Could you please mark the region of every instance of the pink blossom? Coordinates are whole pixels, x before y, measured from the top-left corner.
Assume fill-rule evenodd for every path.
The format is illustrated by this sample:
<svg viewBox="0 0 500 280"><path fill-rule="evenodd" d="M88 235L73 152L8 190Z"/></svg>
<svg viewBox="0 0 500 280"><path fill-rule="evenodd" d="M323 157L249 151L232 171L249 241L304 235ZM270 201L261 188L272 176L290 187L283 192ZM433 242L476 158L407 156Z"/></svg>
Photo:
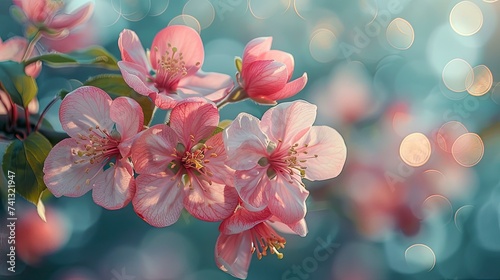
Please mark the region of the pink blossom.
<svg viewBox="0 0 500 280"><path fill-rule="evenodd" d="M309 193L302 182L303 178L310 180L323 180L335 177L341 172L346 159L346 146L340 134L334 129L324 126L312 126L316 116L316 106L304 101L297 101L289 103L282 103L268 110L260 120L246 113L241 113L225 131L224 140L228 157L227 164L235 170L235 186L243 202L253 211L268 207L272 213L285 223L289 224L294 223L304 218L306 211L305 201Z"/></svg>
<svg viewBox="0 0 500 280"><path fill-rule="evenodd" d="M65 37L61 38L45 37L41 38L40 43L49 50L64 53L68 53L88 48L94 45L99 45L99 30L101 26L98 22L91 20L84 23L77 28L73 30Z"/></svg>
<svg viewBox="0 0 500 280"><path fill-rule="evenodd" d="M211 136L219 121L219 114L216 106L200 98L191 98L181 102L172 109L170 117L170 126L162 124L156 125L145 131L135 142L132 148L132 159L136 172L141 174L137 177L137 191L132 201L136 213L148 223L157 227L162 227L170 225L176 222L184 208L196 218L207 221L215 221L224 219L232 213L237 203L237 194L231 184L233 171L225 165L226 154L221 133Z"/></svg>
<svg viewBox="0 0 500 280"><path fill-rule="evenodd" d="M93 189L92 195L96 204L108 209L118 209L126 206L131 199L135 191L135 182L131 163L128 158L132 141L143 126L143 116L142 109L136 101L127 97L119 97L112 101L107 93L98 88L86 86L77 89L65 97L61 105L59 115L62 127L71 138L65 139L55 145L44 162L44 181L50 191L57 197L63 196L78 197Z"/></svg>
<svg viewBox="0 0 500 280"><path fill-rule="evenodd" d="M254 39L247 44L244 50L243 56L243 60L237 60L238 69L240 73L237 74L237 79L240 86L250 98L259 103L266 104L276 104L277 100L288 98L295 95L304 88L307 82L307 74L305 73L300 77L290 82L294 68L294 59L291 54L277 50L271 50L272 37L263 37Z"/></svg>
<svg viewBox="0 0 500 280"><path fill-rule="evenodd" d="M256 252L258 260L267 255L267 249L272 254L276 254L279 259L283 258L283 253L278 251L284 247L286 239L280 236L273 227L280 227L286 229L287 233L297 234L303 237L307 234L307 228L304 218L293 224L285 224L281 222L266 208L258 212L252 212L239 205L233 215L222 222L219 228L220 234L217 240L215 250L215 257L217 265L220 269L240 279L246 279L248 270L253 253Z"/></svg>
<svg viewBox="0 0 500 280"><path fill-rule="evenodd" d="M0 37L0 61L5 61L10 60L18 62L20 63L27 48L28 44L27 40L24 38L15 36L3 42ZM11 110L10 101L6 93L0 90L0 100L3 102L0 102L0 115L4 115ZM29 65L25 69L26 74L34 78L36 78L41 70L42 62L38 61ZM30 113L37 113L39 108L38 100L35 98L28 104L28 109ZM7 106L6 109L3 105Z"/></svg>
<svg viewBox="0 0 500 280"><path fill-rule="evenodd" d="M46 221L42 220L34 207L28 207L19 214L19 218L16 229L15 243L16 247L16 252L19 258L31 265L36 265L41 263L44 259L44 257L59 250L67 241L70 235L70 231L66 224L64 214L55 208L47 206L46 213Z"/></svg>
<svg viewBox="0 0 500 280"><path fill-rule="evenodd" d="M168 26L160 31L153 40L150 53L146 54L141 42L135 32L125 29L121 34L118 42L123 61L117 62L123 76L128 85L140 94L151 97L159 108L166 109L173 108L178 101L190 96L201 96L209 100L216 102L224 98L232 87L233 83L229 75L217 73L205 73L200 70L204 59L204 50L201 38L195 30L186 26Z"/></svg>
<svg viewBox="0 0 500 280"><path fill-rule="evenodd" d="M86 3L70 13L65 13L65 1L61 0L13 0L14 4L24 13L27 22L43 32L43 34L53 37L63 37L67 36L70 30L87 21L93 13L94 4L91 2Z"/></svg>

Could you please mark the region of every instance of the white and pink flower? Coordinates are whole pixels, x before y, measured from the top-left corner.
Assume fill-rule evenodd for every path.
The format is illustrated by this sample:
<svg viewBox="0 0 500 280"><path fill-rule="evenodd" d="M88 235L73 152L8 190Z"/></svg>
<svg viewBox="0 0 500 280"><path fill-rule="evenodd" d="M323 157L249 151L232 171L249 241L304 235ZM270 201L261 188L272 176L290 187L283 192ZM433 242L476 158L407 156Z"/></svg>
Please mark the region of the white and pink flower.
<svg viewBox="0 0 500 280"><path fill-rule="evenodd" d="M170 117L170 125L159 124L148 129L136 140L132 148L132 158L136 172L140 174L137 178L137 191L133 199L134 208L137 214L152 226L163 227L176 223L183 208L198 219L206 221L216 221L221 220L231 215L238 201L237 194L231 184L233 171L225 165L226 155L221 133L211 136L219 123L219 113L215 105L200 98L192 98L181 102L172 109Z"/></svg>
<svg viewBox="0 0 500 280"><path fill-rule="evenodd" d="M78 197L92 189L92 195L96 204L108 209L118 209L126 206L131 199L135 191L135 180L131 162L129 158L131 144L138 133L142 130L144 117L140 105L132 99L127 97L119 97L112 101L107 93L98 88L86 86L77 89L66 96L61 105L59 115L63 130L71 137L60 141L51 151L45 161L44 168L44 181L50 191L57 197L63 196Z"/></svg>
<svg viewBox="0 0 500 280"><path fill-rule="evenodd" d="M188 97L199 96L215 102L223 99L233 87L233 83L229 75L217 73L204 73L201 69L204 59L204 48L200 35L193 29L186 26L174 26L163 28L155 37L152 43L151 50L147 55L135 31L125 29L120 35L118 43L122 58L118 65L124 78L128 85L140 94L151 97L157 106L162 109L169 109L174 107L179 101Z"/></svg>
<svg viewBox="0 0 500 280"><path fill-rule="evenodd" d="M287 233L299 235L303 237L307 234L307 226L304 218L293 224L284 224L277 218L266 208L257 212L252 212L239 205L232 215L223 221L219 227L220 233L216 243L215 252L216 263L219 268L235 277L242 279L246 279L248 270L253 253L256 253L258 260L267 255L268 249L271 254L276 254L279 259L283 258L283 253L278 251L285 247L286 240L277 233L276 229L284 229L283 231Z"/></svg>
<svg viewBox="0 0 500 280"><path fill-rule="evenodd" d="M335 177L342 171L346 158L346 146L340 134L332 128L324 126L312 126L316 116L316 106L304 101L296 101L289 103L282 103L268 110L260 120L255 117L245 113L239 114L233 122L225 129L224 140L228 157L227 164L235 170L235 180L234 185L246 207L253 211L261 210L268 207L272 213L285 223L292 224L304 218L306 211L305 201L309 193L302 182L303 178L310 180L323 180Z"/></svg>

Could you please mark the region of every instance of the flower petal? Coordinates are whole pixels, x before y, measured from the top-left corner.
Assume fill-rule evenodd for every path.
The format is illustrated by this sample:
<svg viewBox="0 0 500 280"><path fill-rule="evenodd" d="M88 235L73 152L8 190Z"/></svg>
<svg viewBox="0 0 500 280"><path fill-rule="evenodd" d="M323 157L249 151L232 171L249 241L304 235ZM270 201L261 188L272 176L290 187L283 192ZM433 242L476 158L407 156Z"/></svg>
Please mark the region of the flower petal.
<svg viewBox="0 0 500 280"><path fill-rule="evenodd" d="M151 127L146 130L137 138L132 146L132 152L131 156L135 171L140 174L151 174L166 171L171 161L176 158L172 155L178 142L175 134L169 126L162 124L158 124Z"/></svg>
<svg viewBox="0 0 500 280"><path fill-rule="evenodd" d="M157 173L165 171L170 163L174 158L172 155L178 142L177 137L169 126L162 124L158 124L144 131L136 140L132 146L131 155L135 171L141 174L145 173L148 174Z"/></svg>
<svg viewBox="0 0 500 280"><path fill-rule="evenodd" d="M173 57L175 52L178 55L174 58L179 58L179 55L182 54L182 60L187 70L187 76L193 75L195 73L201 68L204 58L204 47L200 35L193 29L187 26L181 25L172 25L163 29L157 33L152 43L150 57L150 61L154 70L159 68L157 64L165 56Z"/></svg>
<svg viewBox="0 0 500 280"><path fill-rule="evenodd" d="M259 211L263 209L268 205L269 199L268 195L270 186L270 182L268 177L266 173L268 167L261 167L259 166L249 170L238 171L235 172L235 183L234 185L242 201L250 206L252 211Z"/></svg>
<svg viewBox="0 0 500 280"><path fill-rule="evenodd" d="M9 39L2 43L0 40L0 61L4 61L9 60L20 62L27 47L28 43L26 39L21 37L16 36Z"/></svg>
<svg viewBox="0 0 500 280"><path fill-rule="evenodd" d="M273 216L267 221L268 225L272 226L275 229L283 233L290 234L296 234L302 237L304 237L307 235L308 231L307 225L305 219L302 219L298 222L291 224L287 225L280 221L277 217Z"/></svg>
<svg viewBox="0 0 500 280"><path fill-rule="evenodd" d="M157 93L158 89L154 87L154 83L149 82L149 74L146 68L144 68L140 65L129 62L123 61L118 61L118 66L126 83L133 89L138 93L142 95L149 96L150 94Z"/></svg>
<svg viewBox="0 0 500 280"><path fill-rule="evenodd" d="M205 221L220 221L230 216L233 212L238 202L238 196L234 188L226 185L213 182L210 184L205 181L201 181L195 174L190 174L191 180L192 188L185 188L186 195L184 198L184 206L188 212L196 218Z"/></svg>
<svg viewBox="0 0 500 280"><path fill-rule="evenodd" d="M294 70L294 57L289 53L283 51L277 50L270 50L265 52L264 52L258 56L258 60L272 60L280 62L286 65L287 70L288 74L288 78L287 81L290 80Z"/></svg>
<svg viewBox="0 0 500 280"><path fill-rule="evenodd" d="M161 109L166 110L171 109L177 105L181 99L178 94L171 94L163 91L159 93L151 93L149 96L155 104L155 106Z"/></svg>
<svg viewBox="0 0 500 280"><path fill-rule="evenodd" d="M244 89L251 98L258 98L269 95L282 89L286 84L288 75L286 67L283 63L269 60L263 61L259 60L252 63L243 68L241 75L244 85Z"/></svg>
<svg viewBox="0 0 500 280"><path fill-rule="evenodd" d="M287 144L294 144L310 129L316 118L316 106L305 101L296 101L292 102L282 103L266 111L262 117L261 124L262 129L273 141L280 142Z"/></svg>
<svg viewBox="0 0 500 280"><path fill-rule="evenodd" d="M182 139L182 143L189 149L194 145L198 143L203 139L207 139L212 133L217 126L219 121L219 111L215 105L200 98L194 98L192 99L188 99L177 104L172 110L170 116L170 126L177 134L180 139Z"/></svg>
<svg viewBox="0 0 500 280"><path fill-rule="evenodd" d="M262 131L260 127L260 120L253 116L246 113L240 113L235 119L222 133L224 133L224 141L226 148L228 158L227 161L227 165L236 170L247 170L256 166L261 158L267 156L266 149L269 142L268 138Z"/></svg>
<svg viewBox="0 0 500 280"><path fill-rule="evenodd" d="M259 59L259 56L266 52L267 52L271 49L272 41L272 37L260 37L252 40L246 45L243 54L243 64L249 64L253 62L258 59Z"/></svg>
<svg viewBox="0 0 500 280"><path fill-rule="evenodd" d="M123 208L130 202L135 192L135 180L133 177L133 171L131 163L126 158L117 161L115 165L102 172L95 178L95 182L93 187L92 196L95 203L107 209L112 210Z"/></svg>
<svg viewBox="0 0 500 280"><path fill-rule="evenodd" d="M280 176L277 176L275 182L273 182L272 189L269 193L270 196L268 206L271 212L285 224L293 224L298 222L305 217L307 210L305 202L310 192L297 183L292 183ZM300 181L300 177L294 179Z"/></svg>
<svg viewBox="0 0 500 280"><path fill-rule="evenodd" d="M340 174L346 161L347 151L345 143L341 135L333 128L325 126L313 126L305 136L299 142L299 146L302 147L298 152L299 155L298 160L307 160L303 164L306 168L306 179L311 180L323 180L333 178ZM307 150L307 155L302 152ZM304 147L306 143L308 146Z"/></svg>
<svg viewBox="0 0 500 280"><path fill-rule="evenodd" d="M138 65L149 71L151 67L148 60L146 56L145 50L140 40L135 32L131 30L125 29L120 33L118 42L119 50L120 48L121 56L123 61L130 62Z"/></svg>
<svg viewBox="0 0 500 280"><path fill-rule="evenodd" d="M228 95L229 92L233 87L234 84L231 77L225 74L212 72L210 73L206 73L200 70L194 75L181 79L178 86L179 94L183 94L185 98L192 96L196 96L203 97L209 100L214 102L218 102Z"/></svg>
<svg viewBox="0 0 500 280"><path fill-rule="evenodd" d="M37 23L46 19L47 15L44 15L43 12L45 9L46 4L47 0L13 0L13 3L19 7L33 23Z"/></svg>
<svg viewBox="0 0 500 280"><path fill-rule="evenodd" d="M272 215L268 208L257 212L252 212L243 207L238 207L235 211L233 215L224 220L220 225L219 229L221 233L226 234L237 234L252 228L258 224L263 222L269 219Z"/></svg>
<svg viewBox="0 0 500 280"><path fill-rule="evenodd" d="M295 95L303 89L307 83L308 79L307 75L305 72L301 77L289 82L280 90L274 93L261 97L272 101L284 99L291 97Z"/></svg>
<svg viewBox="0 0 500 280"><path fill-rule="evenodd" d="M78 26L78 28L71 30L71 32L67 29L61 29L58 33L51 30L50 34L45 33L46 36L43 36L40 41L40 45L41 44L49 51L54 51L64 53L69 53L78 51L89 48L100 43L99 34L95 32L99 27L97 21L88 21Z"/></svg>
<svg viewBox="0 0 500 280"><path fill-rule="evenodd" d="M216 265L222 270L237 278L246 279L252 256L252 238L250 232L244 232L244 233L232 235L220 234L216 242L215 255Z"/></svg>
<svg viewBox="0 0 500 280"><path fill-rule="evenodd" d="M121 141L131 138L137 134L141 129L143 127L144 117L142 109L138 103L134 100L130 98L126 97L117 97L112 103L110 109L110 116L112 120L116 123L116 127L121 136Z"/></svg>
<svg viewBox="0 0 500 280"><path fill-rule="evenodd" d="M221 183L228 185L234 186L234 170L230 168L226 165L227 154L224 146L223 137L223 133L217 133L217 134L208 139L205 143L208 147L212 148L207 152L205 154L208 159L209 156L209 162L205 164L205 167L213 173L210 179L216 182Z"/></svg>
<svg viewBox="0 0 500 280"><path fill-rule="evenodd" d="M47 23L47 27L54 29L71 29L88 20L92 16L94 5L92 2L88 2L77 9L70 14L57 13L49 23Z"/></svg>
<svg viewBox="0 0 500 280"><path fill-rule="evenodd" d="M25 67L25 71L26 75L36 78L39 74L41 70L42 66L42 61L37 61Z"/></svg>
<svg viewBox="0 0 500 280"><path fill-rule="evenodd" d="M157 174L141 174L136 179L136 192L132 202L136 213L144 220L151 225L157 227L163 227L168 226L176 222L180 216L183 206L182 202L183 200L184 192L181 188L177 186L178 182L177 180L170 180L173 178L165 173L161 173Z"/></svg>
<svg viewBox="0 0 500 280"><path fill-rule="evenodd" d="M75 161L82 159L75 153L79 150L77 142L75 139L69 138L63 140L54 146L45 160L43 169L44 175L43 179L47 187L54 196L58 197L62 196L75 197L81 196L91 189L95 180L94 175L102 171L102 166L98 164L82 163L75 164Z"/></svg>
<svg viewBox="0 0 500 280"><path fill-rule="evenodd" d="M110 117L110 106L112 101L108 94L99 88L90 86L84 86L79 88L78 88L66 96L62 102L59 113L60 121L63 129L73 138L79 138L79 134L85 135L89 135L89 128L95 129L98 125L102 130L105 129L111 131L114 124Z"/></svg>

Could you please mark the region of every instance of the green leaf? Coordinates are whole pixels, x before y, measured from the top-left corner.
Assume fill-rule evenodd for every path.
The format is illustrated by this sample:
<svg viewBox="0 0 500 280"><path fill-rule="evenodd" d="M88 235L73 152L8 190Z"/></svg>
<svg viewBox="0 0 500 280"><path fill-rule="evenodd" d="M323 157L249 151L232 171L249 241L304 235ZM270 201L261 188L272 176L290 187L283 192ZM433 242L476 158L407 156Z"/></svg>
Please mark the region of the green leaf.
<svg viewBox="0 0 500 280"><path fill-rule="evenodd" d="M52 147L49 141L41 134L35 131L22 141L16 139L11 143L4 154L2 167L5 174L15 174L14 180L16 193L17 193L35 205L37 205L41 194L46 188L46 187L43 181L43 165L46 158Z"/></svg>
<svg viewBox="0 0 500 280"><path fill-rule="evenodd" d="M222 132L224 129L225 128L217 127L216 127L210 136L211 137L217 134Z"/></svg>
<svg viewBox="0 0 500 280"><path fill-rule="evenodd" d="M114 70L118 70L117 61L115 57L106 50L100 46L96 46L87 49L73 52L67 54L59 53L51 53L31 58L24 63L27 65L39 60L46 62L49 66L58 67L62 67L78 65L94 65Z"/></svg>
<svg viewBox="0 0 500 280"><path fill-rule="evenodd" d="M109 93L112 93L119 96L129 96L131 91L135 91L131 88L130 88L121 75L115 74L103 74L96 76L92 77L85 81L83 85L90 86L94 86L100 88Z"/></svg>
<svg viewBox="0 0 500 280"><path fill-rule="evenodd" d="M129 97L137 101L140 105L143 111L144 117L144 125L148 125L151 120L155 108L154 104L149 97L141 95L128 86L121 75L111 74L104 74L89 78L84 84L86 86L94 86L100 88L108 93L113 98L120 96L124 96Z"/></svg>
<svg viewBox="0 0 500 280"><path fill-rule="evenodd" d="M14 103L26 108L31 100L36 96L38 90L37 85L35 79L31 77L26 75L24 71L24 65L20 63L12 61L0 61L0 88L7 92L11 97Z"/></svg>

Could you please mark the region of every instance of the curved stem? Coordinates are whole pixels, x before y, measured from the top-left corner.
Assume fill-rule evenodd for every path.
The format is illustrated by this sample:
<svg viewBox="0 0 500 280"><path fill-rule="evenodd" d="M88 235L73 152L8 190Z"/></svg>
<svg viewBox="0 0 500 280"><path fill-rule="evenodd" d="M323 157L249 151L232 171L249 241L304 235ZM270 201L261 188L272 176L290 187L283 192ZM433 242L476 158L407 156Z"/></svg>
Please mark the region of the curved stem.
<svg viewBox="0 0 500 280"><path fill-rule="evenodd" d="M229 103L233 103L236 102L241 101L248 98L248 96L247 94L242 87L238 86L235 86L231 91L226 97L226 98L221 101L221 102L217 104L217 108L220 110L223 107Z"/></svg>
<svg viewBox="0 0 500 280"><path fill-rule="evenodd" d="M38 30L33 37L29 43L24 54L22 58L22 61L24 61L28 59L31 55L37 42L38 42L41 37L41 33L40 30ZM32 63L31 61L30 63Z"/></svg>
<svg viewBox="0 0 500 280"><path fill-rule="evenodd" d="M8 107L7 105L3 100L1 96L0 97L0 105L1 105L5 108L7 120L6 125L6 129L10 131L11 127L11 111ZM9 94L7 93L6 93L4 94Z"/></svg>
<svg viewBox="0 0 500 280"><path fill-rule="evenodd" d="M26 128L28 136L29 135L31 131L31 126L29 117L29 113L28 106L25 108L24 109L24 113L26 124Z"/></svg>
<svg viewBox="0 0 500 280"><path fill-rule="evenodd" d="M48 111L60 98L59 94L58 96L57 94L51 101L44 109L40 116L38 121L35 127L35 131L38 131L40 127L43 120L43 119Z"/></svg>
<svg viewBox="0 0 500 280"><path fill-rule="evenodd" d="M10 113L10 129L15 128L17 123L18 114L17 111L17 107L15 103L13 101L10 95L7 92L7 96L10 103L11 108Z"/></svg>

